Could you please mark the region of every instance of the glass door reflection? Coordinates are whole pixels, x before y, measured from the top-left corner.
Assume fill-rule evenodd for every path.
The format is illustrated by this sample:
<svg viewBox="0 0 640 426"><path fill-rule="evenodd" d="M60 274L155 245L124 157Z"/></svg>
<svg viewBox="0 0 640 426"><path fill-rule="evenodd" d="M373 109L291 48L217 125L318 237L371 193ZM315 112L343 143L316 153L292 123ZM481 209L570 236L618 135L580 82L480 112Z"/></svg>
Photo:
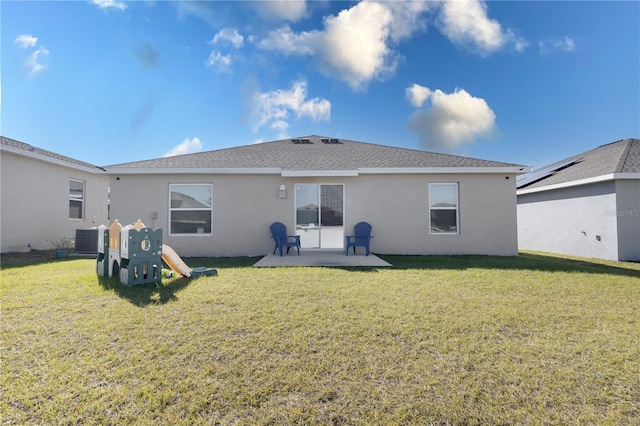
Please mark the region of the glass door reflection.
<svg viewBox="0 0 640 426"><path fill-rule="evenodd" d="M331 185L319 184L296 184L296 234L300 236L301 248L343 248L344 238L344 225L343 221L344 209L344 188L342 184Z"/></svg>

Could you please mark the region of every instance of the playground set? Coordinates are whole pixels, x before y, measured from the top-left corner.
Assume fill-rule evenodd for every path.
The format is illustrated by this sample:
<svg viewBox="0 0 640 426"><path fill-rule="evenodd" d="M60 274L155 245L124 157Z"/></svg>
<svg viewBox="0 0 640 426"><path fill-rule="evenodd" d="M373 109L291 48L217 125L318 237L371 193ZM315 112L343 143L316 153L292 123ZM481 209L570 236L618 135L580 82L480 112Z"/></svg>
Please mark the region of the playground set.
<svg viewBox="0 0 640 426"><path fill-rule="evenodd" d="M106 277L119 276L120 282L128 286L141 284L161 282L163 272L162 265L163 260L172 271L185 277L192 278L217 275L217 270L209 268L189 268L171 247L162 243L162 229L155 229L145 226L139 219L133 224L124 227L116 220L108 227L102 225L98 227L98 252L96 264L96 271L98 275Z"/></svg>

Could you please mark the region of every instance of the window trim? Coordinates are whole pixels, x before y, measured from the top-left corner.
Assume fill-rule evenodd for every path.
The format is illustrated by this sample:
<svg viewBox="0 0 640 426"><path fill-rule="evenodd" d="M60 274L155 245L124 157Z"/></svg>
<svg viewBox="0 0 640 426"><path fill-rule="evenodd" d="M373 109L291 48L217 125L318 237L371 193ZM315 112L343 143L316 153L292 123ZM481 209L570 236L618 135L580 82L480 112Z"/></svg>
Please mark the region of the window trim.
<svg viewBox="0 0 640 426"><path fill-rule="evenodd" d="M428 197L429 235L460 235L460 199L459 182L431 182L428 187L429 192ZM455 210L456 216L456 232L433 232L432 228L431 217L431 210L449 210L447 211ZM455 208L451 207L432 207L431 197L432 193L432 186L436 186L439 185L451 185L455 186L456 204Z"/></svg>
<svg viewBox="0 0 640 426"><path fill-rule="evenodd" d="M185 237L192 237L213 236L213 183L199 182L176 182L174 183L169 183L168 194L168 236ZM171 205L172 199L171 201L172 188L175 186L208 186L210 190L211 200L211 206L207 208L187 208L189 209L173 208ZM209 214L211 226L210 232L196 233L172 233L172 213L175 211L209 211Z"/></svg>
<svg viewBox="0 0 640 426"><path fill-rule="evenodd" d="M69 178L69 185L68 202L69 212L68 216L69 220L77 220L82 221L85 217L86 193L86 181L79 179ZM71 191L71 182L77 182L82 184L82 193L80 198L73 197ZM71 207L70 203L73 201L78 201L81 203L80 212L80 217L71 217L70 211Z"/></svg>

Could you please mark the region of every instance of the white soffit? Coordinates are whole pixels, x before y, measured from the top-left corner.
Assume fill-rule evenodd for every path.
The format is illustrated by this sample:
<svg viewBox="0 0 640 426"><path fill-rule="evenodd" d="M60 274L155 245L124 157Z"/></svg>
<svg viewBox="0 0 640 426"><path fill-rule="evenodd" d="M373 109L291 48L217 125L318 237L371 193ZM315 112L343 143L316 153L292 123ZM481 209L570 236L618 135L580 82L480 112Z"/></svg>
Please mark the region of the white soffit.
<svg viewBox="0 0 640 426"><path fill-rule="evenodd" d="M278 174L284 177L354 177L364 174L473 174L506 173L520 174L529 172L531 167L441 167L419 168L363 168L355 170L282 170L278 168L164 168L142 167L106 167L106 173L115 175L144 174L253 174L257 175L268 174Z"/></svg>
<svg viewBox="0 0 640 426"><path fill-rule="evenodd" d="M278 168L190 168L186 167L176 168L131 167L106 167L107 173L113 175L147 174L161 175L164 174L247 174L280 174L281 170Z"/></svg>
<svg viewBox="0 0 640 426"><path fill-rule="evenodd" d="M531 172L531 166L526 166L518 167L514 166L512 167L436 167L414 168L362 168L358 169L360 174L474 174L479 173L483 174L490 173L512 173L519 174Z"/></svg>
<svg viewBox="0 0 640 426"><path fill-rule="evenodd" d="M342 177L347 176L349 177L358 176L358 170L296 170L283 170L281 174L282 177Z"/></svg>

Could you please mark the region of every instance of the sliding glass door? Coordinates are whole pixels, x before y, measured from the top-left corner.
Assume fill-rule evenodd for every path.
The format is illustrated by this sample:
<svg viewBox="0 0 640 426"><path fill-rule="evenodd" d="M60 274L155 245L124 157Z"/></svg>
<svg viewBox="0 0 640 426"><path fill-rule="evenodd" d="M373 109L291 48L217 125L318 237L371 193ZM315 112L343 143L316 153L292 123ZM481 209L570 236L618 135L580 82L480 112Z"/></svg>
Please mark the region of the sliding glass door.
<svg viewBox="0 0 640 426"><path fill-rule="evenodd" d="M300 236L301 248L343 248L344 232L343 216L344 212L344 188L342 184L296 184L296 234Z"/></svg>

